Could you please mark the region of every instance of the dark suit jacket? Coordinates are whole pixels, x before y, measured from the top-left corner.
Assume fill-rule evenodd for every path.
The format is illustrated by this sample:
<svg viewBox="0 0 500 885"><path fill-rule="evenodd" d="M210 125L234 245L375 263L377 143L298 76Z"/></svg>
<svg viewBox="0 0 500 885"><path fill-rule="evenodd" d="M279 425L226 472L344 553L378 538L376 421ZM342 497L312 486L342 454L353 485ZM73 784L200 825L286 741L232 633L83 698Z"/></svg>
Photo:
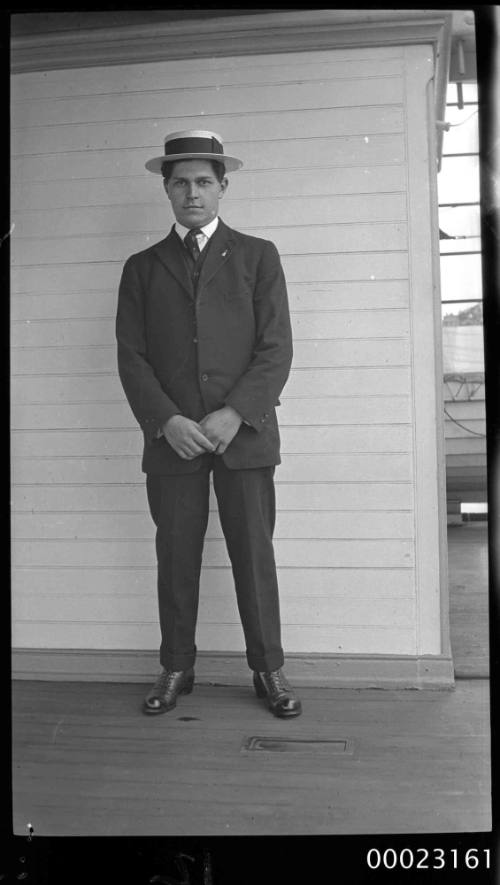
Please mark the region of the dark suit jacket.
<svg viewBox="0 0 500 885"><path fill-rule="evenodd" d="M119 373L129 404L144 433L143 472L160 474L193 472L200 466L200 458L187 461L179 457L163 437L157 438L158 429L173 415L178 413L197 421L226 404L236 409L245 421L222 457L227 467L235 469L266 466L280 463L280 443L275 407L290 370L292 355L291 329L285 281L278 253L273 243L232 230L219 219L218 227L206 247L208 251L202 267L196 300L182 242L173 228L164 240L130 257L125 264L120 284L116 325Z"/></svg>

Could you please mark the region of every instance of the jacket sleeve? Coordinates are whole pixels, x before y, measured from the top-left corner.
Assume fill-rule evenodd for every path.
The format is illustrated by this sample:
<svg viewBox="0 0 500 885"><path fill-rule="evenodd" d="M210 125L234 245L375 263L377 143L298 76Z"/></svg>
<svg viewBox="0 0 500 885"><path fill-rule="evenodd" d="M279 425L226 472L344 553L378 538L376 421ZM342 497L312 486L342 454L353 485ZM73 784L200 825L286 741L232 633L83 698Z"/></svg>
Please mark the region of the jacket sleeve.
<svg viewBox="0 0 500 885"><path fill-rule="evenodd" d="M272 414L289 374L293 355L292 334L285 278L278 253L273 243L266 241L258 267L254 293L254 309L256 325L256 334L254 352L249 366L225 398L225 403L233 407L257 432L261 431Z"/></svg>
<svg viewBox="0 0 500 885"><path fill-rule="evenodd" d="M164 391L147 358L147 352L144 313L144 296L134 256L130 257L124 265L119 290L116 323L117 353L119 375L129 404L148 441L157 435L158 431L172 415L181 413L179 409Z"/></svg>

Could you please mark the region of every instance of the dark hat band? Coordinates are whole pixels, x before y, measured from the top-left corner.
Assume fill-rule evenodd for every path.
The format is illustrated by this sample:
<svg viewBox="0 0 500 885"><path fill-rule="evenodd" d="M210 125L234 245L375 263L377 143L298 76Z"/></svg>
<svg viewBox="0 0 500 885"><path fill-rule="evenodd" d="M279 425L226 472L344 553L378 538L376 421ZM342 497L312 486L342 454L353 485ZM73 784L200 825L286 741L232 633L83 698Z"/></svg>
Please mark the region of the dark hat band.
<svg viewBox="0 0 500 885"><path fill-rule="evenodd" d="M223 154L223 146L216 138L192 137L184 138L172 139L165 143L165 156L167 157L172 154L191 154L204 153Z"/></svg>

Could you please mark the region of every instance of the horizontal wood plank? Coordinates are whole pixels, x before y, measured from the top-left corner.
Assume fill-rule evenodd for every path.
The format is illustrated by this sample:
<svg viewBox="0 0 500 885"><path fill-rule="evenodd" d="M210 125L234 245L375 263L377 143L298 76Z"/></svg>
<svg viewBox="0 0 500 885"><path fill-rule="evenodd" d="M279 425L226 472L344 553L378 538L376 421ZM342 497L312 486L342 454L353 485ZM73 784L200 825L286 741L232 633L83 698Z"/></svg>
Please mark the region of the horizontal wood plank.
<svg viewBox="0 0 500 885"><path fill-rule="evenodd" d="M28 599L18 595L13 610L13 617L18 625L35 620L41 621L52 620L59 624L81 622L84 628L87 622L114 625L123 624L127 630L131 624L157 626L157 605L156 594L152 593L143 597L125 597L121 600L95 597L90 609L88 599L68 594L67 598L52 599L50 595L43 599L32 594ZM283 597L280 608L283 627L296 626L311 628L334 626L384 627L389 624L393 627L411 628L413 599L396 599L365 601L362 608L357 599L353 600L348 597L337 597L334 604L328 607L324 598L309 597L305 599L296 596L289 599ZM198 628L234 625L241 629L235 592L208 597L200 595Z"/></svg>
<svg viewBox="0 0 500 885"><path fill-rule="evenodd" d="M294 139L302 131L306 131L309 138L399 133L404 131L404 111L400 105L378 105L373 106L332 108L287 110L274 114L238 113L231 115L217 114L210 111L203 115L202 127L225 134L223 140L242 145L259 141ZM163 115L158 117L82 124L75 123L47 126L43 124L11 129L11 154L16 157L87 150L144 149L144 161L157 152L160 156L163 149L163 138L167 131L199 128L201 122L198 116L171 117L167 123Z"/></svg>
<svg viewBox="0 0 500 885"><path fill-rule="evenodd" d="M20 179L42 181L77 179L123 178L144 173L145 151L141 149L125 150L85 151L37 156L25 155L12 159L12 177L14 182ZM381 135L376 134L314 139L314 152L317 167L327 169L334 167L397 164L403 164L406 160L404 139L401 134ZM312 150L311 139L299 139L268 142L260 141L238 151L252 159L245 164L247 173L280 169L301 169L304 155ZM224 147L228 151L237 152L239 145Z"/></svg>
<svg viewBox="0 0 500 885"><path fill-rule="evenodd" d="M293 170L293 175L287 170L241 170L230 179L230 195L246 200L258 200L270 198L291 199L329 195L348 194L398 193L406 191L406 170L404 166L391 164L387 159L382 165L357 167L329 167L327 175L318 174L318 168L301 167ZM52 209L103 206L130 206L157 201L165 206L165 199L158 177L148 173L141 164L135 174L127 178L116 178L57 181L31 181L27 183L20 180L13 183L11 203L12 211L41 212ZM230 226L234 224L229 203L224 206L223 218ZM140 163L146 162L143 156Z"/></svg>
<svg viewBox="0 0 500 885"><path fill-rule="evenodd" d="M446 439L445 450L447 460L450 464L454 464L452 459L458 456L479 455L484 456L486 453L486 438L485 427L483 427L482 435L474 436L464 436L460 438Z"/></svg>
<svg viewBox="0 0 500 885"><path fill-rule="evenodd" d="M14 482L12 488L12 505L14 512L30 511L35 512L72 512L77 511L119 513L123 511L147 511L145 480L137 462L135 470L131 470L130 478L126 483L114 484L110 483L85 485L41 483L29 484ZM277 505L277 510L299 510L304 512L328 510L368 510L401 511L413 509L413 489L411 483L374 483L358 482L354 480L335 483L305 483L281 480L281 471L278 467L275 478ZM215 510L217 506L213 493L210 495L210 509Z"/></svg>
<svg viewBox="0 0 500 885"><path fill-rule="evenodd" d="M283 53L278 63L276 56L256 55L249 57L210 58L168 61L137 66L119 65L107 67L104 78L102 70L93 68L61 71L46 71L41 79L37 73L22 73L13 78L12 101L47 100L111 93L124 94L162 91L158 85L164 83L166 90L218 85L222 82L234 85L263 83L267 85L286 80L344 79L352 77L393 76L401 73L402 58L400 49L370 47L368 58L365 50L353 49L348 52L338 50L334 53L314 53L314 60L303 53ZM177 82L182 74L182 86Z"/></svg>
<svg viewBox="0 0 500 885"><path fill-rule="evenodd" d="M125 566L113 568L100 569L89 563L79 568L48 566L44 568L24 566L13 571L13 580L17 593L27 599L32 596L47 597L87 597L91 608L95 597L104 598L109 597L119 602L122 595L156 599L156 566L152 560L148 567L129 569ZM323 597L333 600L339 597L375 602L379 599L411 599L414 595L414 575L410 569L377 569L375 576L371 569L355 568L333 568L280 567L278 571L280 599L300 598L304 600ZM225 567L202 568L200 584L200 596L234 595L234 584L231 568Z"/></svg>
<svg viewBox="0 0 500 885"><path fill-rule="evenodd" d="M467 401L457 400L456 402L446 402L446 409L450 417L464 423L467 427L468 421L485 420L485 402L480 400L473 400ZM446 422L451 420L446 416Z"/></svg>
<svg viewBox="0 0 500 885"><path fill-rule="evenodd" d="M354 396L360 393L366 396L375 395L406 395L410 387L410 372L408 367L361 368L350 369L314 369L292 370L286 386L286 396L290 398L313 396ZM89 403L119 401L124 393L118 374L114 374L37 377L29 376L17 376L12 379L11 390L12 401L19 405L31 403Z"/></svg>
<svg viewBox="0 0 500 885"><path fill-rule="evenodd" d="M365 253L360 251L355 253L345 254L329 254L318 255L310 254L281 256L286 278L289 283L304 282L358 280L406 280L408 276L407 257L404 252ZM56 292L80 292L84 287L86 291L109 289L117 290L124 262L128 255L123 255L123 260L96 262L89 262L18 267L12 268L12 281L13 291L23 293L51 291Z"/></svg>
<svg viewBox="0 0 500 885"><path fill-rule="evenodd" d="M94 624L63 623L56 633L54 623L26 623L15 625L13 641L16 648L91 648L156 649L159 644L159 630L154 625ZM392 654L416 654L413 628L385 626L367 628L324 626L311 627L305 631L303 626L286 625L283 630L283 644L296 653L317 654L339 652L357 654L376 654L390 647ZM220 629L215 625L200 625L197 637L197 646L201 652L219 649L220 644ZM241 625L227 625L225 629L225 650L245 653Z"/></svg>
<svg viewBox="0 0 500 885"><path fill-rule="evenodd" d="M306 227L296 226L275 228L269 227L250 228L247 224L246 232L254 236L272 240L282 256L359 252L360 234L367 252L387 251L392 252L407 249L406 224L386 222L378 224L374 222L361 227L357 224L310 225ZM12 245L12 256L15 267L36 265L42 266L63 263L75 263L109 261L124 261L132 252L146 249L162 238L163 231L160 229L147 234L53 238L34 238L14 241Z"/></svg>
<svg viewBox="0 0 500 885"><path fill-rule="evenodd" d="M454 471L460 471L461 468L474 469L476 468L485 470L487 463L487 456L485 447L481 445L481 451L475 452L462 452L458 454L447 454L446 460L448 469L451 477Z"/></svg>
<svg viewBox="0 0 500 885"><path fill-rule="evenodd" d="M477 464L464 463L458 467L456 466L448 465L446 475L446 488L452 497L470 492L471 494L463 498L464 501L485 501L487 489L487 463Z"/></svg>
<svg viewBox="0 0 500 885"><path fill-rule="evenodd" d="M409 342L407 338L388 337L376 340L372 338L341 340L294 340L293 366L297 368L359 366L409 365ZM19 344L11 348L11 367L13 375L26 374L63 374L103 372L117 372L116 351L116 344L58 345L40 346Z"/></svg>
<svg viewBox="0 0 500 885"><path fill-rule="evenodd" d="M378 281L365 281L328 283L324 282L312 284L308 282L292 283L287 287L291 313L321 310L388 309L407 308L409 303L408 281L404 280ZM81 319L99 317L111 317L115 315L117 304L117 290L81 292L73 294L41 293L25 295L17 294L11 305L11 317L13 321L60 319L64 317L70 319ZM111 367L115 370L115 359ZM12 371L16 372L15 364Z"/></svg>
<svg viewBox="0 0 500 885"><path fill-rule="evenodd" d="M140 93L97 94L41 101L26 98L21 104L13 104L11 124L13 128L80 123L91 123L154 117L166 119L183 115L204 116L205 108L210 107L212 114L222 113L227 114L246 112L273 113L289 109L346 107L402 103L403 97L402 78L387 76L377 77L343 79L340 89L334 78L324 82L321 89L313 82L242 85L215 84L200 88L193 87L183 88L178 86L172 90L152 90L145 96ZM232 141L224 144L230 154L233 150Z"/></svg>
<svg viewBox="0 0 500 885"><path fill-rule="evenodd" d="M284 454L314 453L407 452L412 450L411 428L407 426L385 426L339 427L317 426L281 427L281 447ZM142 453L142 434L136 430L111 432L97 429L93 431L13 431L11 435L11 457L73 457L132 456L139 457Z"/></svg>
<svg viewBox="0 0 500 885"><path fill-rule="evenodd" d="M459 424L452 421L445 415L445 423L444 427L445 431L446 444L452 447L456 444L464 440L473 440L478 438L475 434L485 437L487 428L486 421L486 415L481 419L476 418L464 421Z"/></svg>
<svg viewBox="0 0 500 885"><path fill-rule="evenodd" d="M30 238L63 238L64 243L68 237L93 237L99 229L111 235L120 235L158 232L158 238L171 227L173 219L169 204L164 195L162 201L135 205L132 213L128 205L104 207L76 207L66 212L56 209L45 211L28 211L16 213L14 220L16 225L12 239L18 252L22 255L23 246L30 248L33 244ZM325 226L339 224L406 221L406 198L404 194L357 194L337 195L334 201L330 196L319 195L308 199L308 224ZM232 226L238 228L257 228L265 218L265 226L297 226L297 208L293 201L285 198L255 199L235 199L225 195L223 209L230 212ZM140 248L141 239L137 236L137 245L133 249Z"/></svg>
<svg viewBox="0 0 500 885"><path fill-rule="evenodd" d="M368 397L360 395L355 397L336 397L320 398L308 397L303 399L282 397L279 415L280 423L291 425L299 424L332 425L342 424L355 425L395 423L406 424L410 421L411 411L410 397L404 396L378 396ZM56 404L12 405L12 430L71 428L75 429L110 428L135 429L136 422L124 397L122 402L114 403L68 404L62 405Z"/></svg>
<svg viewBox="0 0 500 885"><path fill-rule="evenodd" d="M336 309L303 310L291 311L292 328L295 342L314 340L314 347L302 347L302 353L311 353L321 346L322 340L340 339L334 350L342 352L341 347L356 348L356 342L346 344L341 338L403 338L408 336L409 315L407 308L368 307L361 309L340 306ZM74 340L76 347L112 347L114 360L111 367L116 371L116 352L115 319L114 313L104 315L84 315L80 317L63 316L16 320L12 324L12 347L33 348L69 347ZM408 363L408 348L406 347L405 358L397 357L405 343L395 342L394 347L399 345L400 351L396 350L392 363L399 365ZM380 349L389 347L382 342L377 345L372 339L366 346ZM371 352L368 348L366 358L370 360ZM391 364L389 359L384 359L384 365ZM104 313L105 305L100 308Z"/></svg>
<svg viewBox="0 0 500 885"><path fill-rule="evenodd" d="M330 338L351 338L404 337L409 334L409 320L408 311L404 309L382 310L367 310L361 311L348 311L320 312L310 311L305 314L298 312L292 316L292 325L294 337L300 340Z"/></svg>
<svg viewBox="0 0 500 885"><path fill-rule="evenodd" d="M408 336L409 330L409 315L406 309L380 310L324 311L297 312L292 317L292 328L294 340L358 338L395 338ZM26 347L56 347L76 345L81 347L83 343L90 345L116 345L114 317L74 320L64 318L52 321L27 321L12 323L12 345ZM461 408L456 404L451 415L455 416L455 410Z"/></svg>
<svg viewBox="0 0 500 885"><path fill-rule="evenodd" d="M275 553L278 566L303 567L305 562L311 568L320 567L413 568L413 542L406 540L385 540L277 539L275 545ZM143 567L155 561L154 541L87 541L83 542L66 540L60 541L20 540L13 543L12 560L14 565L63 566L81 566L91 562L93 566L112 567L118 566ZM209 540L205 543L203 563L207 566L218 566L229 563L224 540Z"/></svg>
<svg viewBox="0 0 500 885"><path fill-rule="evenodd" d="M353 513L339 511L331 512L308 513L305 521L303 511L278 512L274 538L348 539L406 539L414 537L413 514L402 512L387 512L382 510L365 513L357 511ZM67 514L25 514L13 514L11 529L13 539L54 540L58 539L81 540L87 539L110 540L150 540L154 533L154 525L148 513L130 514L111 513ZM218 515L211 512L206 535L207 540L224 538Z"/></svg>
<svg viewBox="0 0 500 885"><path fill-rule="evenodd" d="M358 481L410 481L412 474L412 457L408 454L390 454L373 453L371 454L325 454L289 455L284 459L280 469L280 476L284 481L291 480L298 474L304 482L340 481L350 475L355 476ZM27 458L17 459L12 471L14 481L26 483L46 482L65 483L81 483L126 482L137 475L137 458L124 456L120 458L112 457L98 458Z"/></svg>

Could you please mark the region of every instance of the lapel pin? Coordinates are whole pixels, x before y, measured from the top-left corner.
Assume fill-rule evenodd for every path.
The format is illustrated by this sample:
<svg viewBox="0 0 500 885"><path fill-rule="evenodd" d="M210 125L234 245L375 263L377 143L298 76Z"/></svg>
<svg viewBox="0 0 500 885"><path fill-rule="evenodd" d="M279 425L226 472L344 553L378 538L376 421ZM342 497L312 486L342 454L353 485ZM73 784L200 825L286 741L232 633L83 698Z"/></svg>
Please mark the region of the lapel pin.
<svg viewBox="0 0 500 885"><path fill-rule="evenodd" d="M221 257L225 257L227 255L228 251L227 248L221 255Z"/></svg>

